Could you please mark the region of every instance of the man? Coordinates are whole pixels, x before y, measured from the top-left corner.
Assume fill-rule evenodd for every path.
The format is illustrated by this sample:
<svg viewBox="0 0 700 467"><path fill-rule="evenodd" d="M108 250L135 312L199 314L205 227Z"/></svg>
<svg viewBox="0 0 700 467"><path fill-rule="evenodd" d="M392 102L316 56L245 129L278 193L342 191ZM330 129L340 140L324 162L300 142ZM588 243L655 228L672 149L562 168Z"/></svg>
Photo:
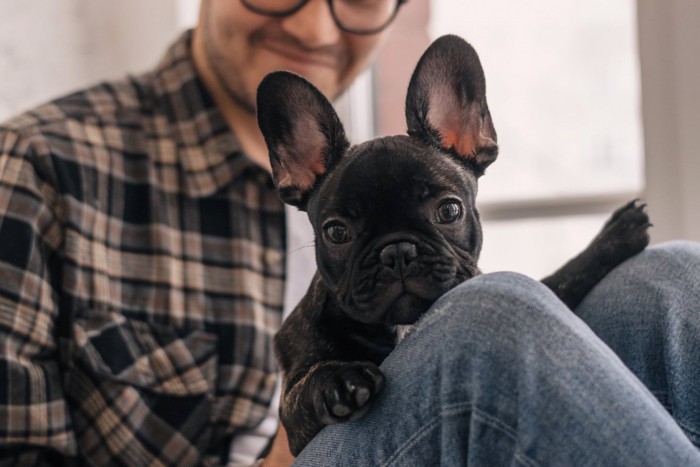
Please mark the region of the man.
<svg viewBox="0 0 700 467"><path fill-rule="evenodd" d="M176 42L155 71L137 78L101 85L46 105L4 124L1 137L0 280L0 439L10 465L52 463L61 459L83 459L95 463L210 465L236 460L253 460L276 427L266 422L277 378L270 340L281 321L285 273L285 212L268 176L268 155L255 119L254 98L257 85L266 73L283 68L304 74L330 96L338 96L368 64L400 5L397 0L382 0L369 7L350 2L311 1L306 3L227 0L204 0L199 27Z"/></svg>
<svg viewBox="0 0 700 467"><path fill-rule="evenodd" d="M52 465L89 463L96 465L208 465L253 461L264 446L258 438L274 434L266 419L275 397L276 371L270 341L281 320L285 275L285 213L269 180L266 149L255 120L253 98L259 79L274 69L288 69L306 76L329 97L336 97L371 60L400 2L203 0L198 28L178 39L155 71L134 79L105 84L42 106L3 125L0 140L0 440L7 465ZM301 465L455 465L466 462L539 464L648 462L686 465L700 462L689 437L698 444L697 354L700 254L697 245L684 243L651 250L624 265L591 294L578 311L625 361L673 410L683 430L602 341L538 283L517 275L499 274L475 278L445 297L383 365L389 384L366 419L325 429L300 456ZM290 463L282 430L263 465ZM462 305L468 296L469 315L442 312ZM666 343L662 359L656 352L658 342ZM366 14L366 3L378 8Z"/></svg>

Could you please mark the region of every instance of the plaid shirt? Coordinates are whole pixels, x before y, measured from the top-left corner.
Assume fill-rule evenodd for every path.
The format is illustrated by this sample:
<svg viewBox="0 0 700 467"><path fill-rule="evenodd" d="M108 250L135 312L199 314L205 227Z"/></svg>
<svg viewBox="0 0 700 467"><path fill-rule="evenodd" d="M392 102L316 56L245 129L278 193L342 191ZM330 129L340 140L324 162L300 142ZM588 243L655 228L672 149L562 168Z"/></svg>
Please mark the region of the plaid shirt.
<svg viewBox="0 0 700 467"><path fill-rule="evenodd" d="M266 417L278 376L270 342L281 321L285 274L285 213L267 173L248 160L195 73L189 50L191 34L187 32L176 42L154 72L98 86L51 102L0 126L0 441L4 463L11 465L48 465L58 461L104 465L207 465L226 462L232 438L259 424Z"/></svg>

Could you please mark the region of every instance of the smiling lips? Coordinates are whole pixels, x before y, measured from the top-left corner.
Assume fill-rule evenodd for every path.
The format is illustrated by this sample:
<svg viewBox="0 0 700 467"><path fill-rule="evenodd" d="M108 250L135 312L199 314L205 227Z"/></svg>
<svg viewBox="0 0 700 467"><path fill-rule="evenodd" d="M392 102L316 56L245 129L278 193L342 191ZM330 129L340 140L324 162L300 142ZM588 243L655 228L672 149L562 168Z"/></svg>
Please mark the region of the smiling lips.
<svg viewBox="0 0 700 467"><path fill-rule="evenodd" d="M328 48L308 50L279 41L266 41L259 46L270 52L282 57L287 61L297 64L302 67L306 67L311 66L328 68L338 70L340 65L340 61L336 52Z"/></svg>

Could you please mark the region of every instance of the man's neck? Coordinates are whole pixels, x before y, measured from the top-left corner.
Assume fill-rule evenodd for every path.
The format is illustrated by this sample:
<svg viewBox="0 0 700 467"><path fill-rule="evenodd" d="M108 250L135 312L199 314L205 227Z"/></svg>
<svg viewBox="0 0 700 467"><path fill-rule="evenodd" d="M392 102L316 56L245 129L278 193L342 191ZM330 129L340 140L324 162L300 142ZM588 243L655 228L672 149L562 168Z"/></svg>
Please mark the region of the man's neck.
<svg viewBox="0 0 700 467"><path fill-rule="evenodd" d="M223 115L227 123L234 133L246 156L269 172L271 172L267 146L261 133L258 126L256 116L245 109L233 103L225 102L220 102L214 94L214 99Z"/></svg>

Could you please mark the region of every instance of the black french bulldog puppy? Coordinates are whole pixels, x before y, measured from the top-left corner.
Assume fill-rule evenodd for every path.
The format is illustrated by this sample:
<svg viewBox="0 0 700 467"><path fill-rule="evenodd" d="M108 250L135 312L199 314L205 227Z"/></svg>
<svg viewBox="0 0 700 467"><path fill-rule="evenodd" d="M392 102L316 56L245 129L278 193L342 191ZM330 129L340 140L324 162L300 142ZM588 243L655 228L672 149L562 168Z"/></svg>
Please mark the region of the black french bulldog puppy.
<svg viewBox="0 0 700 467"><path fill-rule="evenodd" d="M445 36L435 41L422 56L409 83L406 106L408 135L383 137L350 147L342 125L330 103L313 85L297 75L285 72L273 72L262 81L257 92L258 122L268 146L274 181L282 200L307 212L314 230L318 270L305 297L283 324L275 339L275 351L283 373L283 397L279 414L288 434L292 454L297 455L323 426L361 417L385 382L378 366L396 345L400 327L415 323L436 299L460 283L480 273L477 264L482 243L482 231L475 203L478 179L497 156L496 134L486 101L484 73L474 48L456 36ZM588 248L544 281L572 310L600 279L621 262L645 248L649 223L643 206L634 201L616 211Z"/></svg>

